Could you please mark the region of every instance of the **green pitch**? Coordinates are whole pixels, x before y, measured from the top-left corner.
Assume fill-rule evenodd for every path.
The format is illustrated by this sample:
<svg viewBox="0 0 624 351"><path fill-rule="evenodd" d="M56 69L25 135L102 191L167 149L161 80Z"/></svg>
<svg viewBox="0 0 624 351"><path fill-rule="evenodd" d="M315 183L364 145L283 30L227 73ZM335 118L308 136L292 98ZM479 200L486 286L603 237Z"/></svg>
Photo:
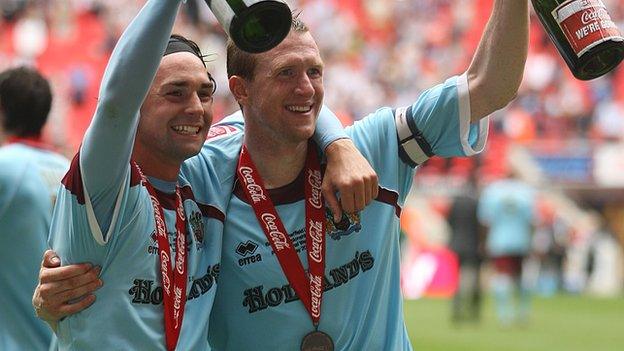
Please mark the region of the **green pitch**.
<svg viewBox="0 0 624 351"><path fill-rule="evenodd" d="M552 298L537 298L533 300L530 324L522 327L501 328L497 325L491 300L486 300L483 308L482 322L478 325L463 325L455 328L450 322L450 301L433 299L406 301L404 308L406 323L413 346L416 351L581 351L624 351L624 298L614 299L601 299L573 296L560 296Z"/></svg>

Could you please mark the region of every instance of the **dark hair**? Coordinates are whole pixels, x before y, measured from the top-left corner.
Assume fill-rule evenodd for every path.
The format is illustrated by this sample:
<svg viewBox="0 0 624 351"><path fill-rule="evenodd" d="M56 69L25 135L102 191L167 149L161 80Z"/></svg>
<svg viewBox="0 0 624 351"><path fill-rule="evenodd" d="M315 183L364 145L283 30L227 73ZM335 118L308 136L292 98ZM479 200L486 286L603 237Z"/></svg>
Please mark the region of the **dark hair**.
<svg viewBox="0 0 624 351"><path fill-rule="evenodd" d="M6 132L22 137L39 135L47 119L51 108L52 98L51 88L49 83L39 72L34 69L25 67L10 69L0 73L0 110L4 116L2 123Z"/></svg>
<svg viewBox="0 0 624 351"><path fill-rule="evenodd" d="M206 62L205 58L209 55L202 54L201 50L196 42L181 35L177 34L172 34L170 37L167 49L166 48L165 56L169 51L174 52L185 51L190 52L196 56L200 59L204 67L207 68ZM212 94L217 90L216 82L210 73L206 71L209 79L213 85L213 89ZM179 43L183 44L184 48L179 48Z"/></svg>
<svg viewBox="0 0 624 351"><path fill-rule="evenodd" d="M252 54L239 49L230 38L228 38L227 45L227 51L226 62L228 78L234 75L241 77L248 80L252 80L254 76L254 72L257 64L257 54ZM299 18L300 13L294 14L291 25L291 32L295 32L304 33L309 31L309 29L305 23Z"/></svg>

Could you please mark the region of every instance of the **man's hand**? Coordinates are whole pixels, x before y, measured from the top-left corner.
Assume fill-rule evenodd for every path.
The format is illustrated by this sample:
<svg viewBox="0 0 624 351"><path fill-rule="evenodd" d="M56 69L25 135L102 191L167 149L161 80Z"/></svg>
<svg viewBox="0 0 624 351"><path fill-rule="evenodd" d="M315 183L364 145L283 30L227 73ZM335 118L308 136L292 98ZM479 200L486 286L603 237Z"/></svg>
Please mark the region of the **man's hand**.
<svg viewBox="0 0 624 351"><path fill-rule="evenodd" d="M350 139L341 139L332 143L326 148L327 164L322 186L323 195L327 203L333 214L335 222L339 222L342 216L342 211L349 213L354 213L363 210L378 194L378 180L377 175L368 162L361 154ZM337 199L336 193L340 193L340 200Z"/></svg>
<svg viewBox="0 0 624 351"><path fill-rule="evenodd" d="M95 300L93 292L102 286L102 281L98 278L100 271L100 267L94 267L90 264L86 263L60 267L60 259L54 251L47 250L44 254L39 276L39 283L34 292L32 300L36 315L47 323L56 331L57 322L67 316L78 312L90 306Z"/></svg>

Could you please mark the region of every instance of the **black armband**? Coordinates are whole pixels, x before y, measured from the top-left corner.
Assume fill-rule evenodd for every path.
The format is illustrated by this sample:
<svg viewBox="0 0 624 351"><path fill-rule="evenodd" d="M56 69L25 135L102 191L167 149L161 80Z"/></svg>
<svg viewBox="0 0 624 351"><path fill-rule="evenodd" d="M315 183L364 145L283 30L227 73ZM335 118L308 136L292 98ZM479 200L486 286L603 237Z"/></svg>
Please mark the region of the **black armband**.
<svg viewBox="0 0 624 351"><path fill-rule="evenodd" d="M431 147L424 137L421 131L417 128L412 115L412 106L404 107L394 110L395 122L397 133L397 138L399 146L399 156L401 160L412 167L415 167L423 163L434 155Z"/></svg>

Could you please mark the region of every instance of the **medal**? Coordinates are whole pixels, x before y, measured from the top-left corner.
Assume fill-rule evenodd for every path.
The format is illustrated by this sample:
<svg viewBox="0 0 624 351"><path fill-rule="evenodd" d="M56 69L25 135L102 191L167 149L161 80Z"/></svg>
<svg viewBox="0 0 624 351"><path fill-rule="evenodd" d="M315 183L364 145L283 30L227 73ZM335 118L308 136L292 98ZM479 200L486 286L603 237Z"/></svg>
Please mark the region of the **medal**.
<svg viewBox="0 0 624 351"><path fill-rule="evenodd" d="M284 226L245 145L243 146L237 168L237 177L262 229L268 240L288 281L295 291L309 314L316 329L320 321L325 265L325 232L326 226L321 189L322 180L316 145L310 142L305 164L305 209L306 245L308 261L308 272L305 271L291 239ZM316 350L320 351L333 350L333 342L327 334L318 331L314 331L305 336L301 344L302 350Z"/></svg>
<svg viewBox="0 0 624 351"><path fill-rule="evenodd" d="M302 339L301 346L301 351L333 351L334 347L332 339L327 334L320 331L316 331L309 333Z"/></svg>

